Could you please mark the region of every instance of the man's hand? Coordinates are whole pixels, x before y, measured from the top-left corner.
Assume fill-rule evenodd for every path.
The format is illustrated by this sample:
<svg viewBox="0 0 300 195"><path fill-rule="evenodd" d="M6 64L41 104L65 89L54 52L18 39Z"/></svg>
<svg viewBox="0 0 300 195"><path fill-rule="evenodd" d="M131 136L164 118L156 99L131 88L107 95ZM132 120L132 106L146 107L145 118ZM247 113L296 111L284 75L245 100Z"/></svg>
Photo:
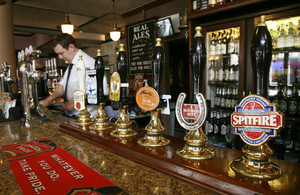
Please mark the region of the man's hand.
<svg viewBox="0 0 300 195"><path fill-rule="evenodd" d="M63 108L66 110L71 111L75 110L74 105L74 101L73 100L71 101L63 102Z"/></svg>
<svg viewBox="0 0 300 195"><path fill-rule="evenodd" d="M41 100L40 99L39 104L44 105L42 106L48 107L52 102L53 101L48 98L47 98L43 100Z"/></svg>

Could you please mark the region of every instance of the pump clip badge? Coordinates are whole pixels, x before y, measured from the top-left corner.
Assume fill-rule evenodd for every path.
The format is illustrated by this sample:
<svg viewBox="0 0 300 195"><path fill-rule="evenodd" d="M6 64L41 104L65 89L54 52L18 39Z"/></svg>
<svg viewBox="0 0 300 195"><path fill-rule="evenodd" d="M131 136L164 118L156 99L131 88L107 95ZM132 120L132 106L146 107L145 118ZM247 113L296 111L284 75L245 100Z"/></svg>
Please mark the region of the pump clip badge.
<svg viewBox="0 0 300 195"><path fill-rule="evenodd" d="M277 112L277 107L264 97L256 95L249 95L242 100L239 105L235 106L235 111L231 116L231 124L235 129L236 134L242 138L244 142L250 145L257 146L262 144L266 142L271 137L277 137L277 130L283 126L284 114L278 111Z"/></svg>

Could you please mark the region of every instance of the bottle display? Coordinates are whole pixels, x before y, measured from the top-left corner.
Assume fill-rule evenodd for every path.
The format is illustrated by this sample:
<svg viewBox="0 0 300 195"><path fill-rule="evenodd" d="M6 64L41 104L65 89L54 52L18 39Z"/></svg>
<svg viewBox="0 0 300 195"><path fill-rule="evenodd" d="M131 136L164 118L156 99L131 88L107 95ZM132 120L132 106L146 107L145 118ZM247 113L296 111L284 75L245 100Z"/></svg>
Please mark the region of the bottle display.
<svg viewBox="0 0 300 195"><path fill-rule="evenodd" d="M207 40L208 50L208 61L207 78L208 86L206 98L211 101L211 113L207 120L207 135L211 144L213 144L224 147L235 147L235 135L233 131L231 131L230 116L238 102L239 72L239 61L240 27L233 27L231 28L221 29L214 31L207 32L208 42Z"/></svg>
<svg viewBox="0 0 300 195"><path fill-rule="evenodd" d="M274 20L265 21L272 37L273 54L270 68L268 90L269 100L277 105L278 110L285 114L285 127L278 131L278 137L271 141L270 146L271 146L276 158L289 160L290 161L299 161L299 151L300 135L299 130L300 122L299 118L300 114L300 103L299 96L300 76L300 61L299 34L300 17L291 17Z"/></svg>

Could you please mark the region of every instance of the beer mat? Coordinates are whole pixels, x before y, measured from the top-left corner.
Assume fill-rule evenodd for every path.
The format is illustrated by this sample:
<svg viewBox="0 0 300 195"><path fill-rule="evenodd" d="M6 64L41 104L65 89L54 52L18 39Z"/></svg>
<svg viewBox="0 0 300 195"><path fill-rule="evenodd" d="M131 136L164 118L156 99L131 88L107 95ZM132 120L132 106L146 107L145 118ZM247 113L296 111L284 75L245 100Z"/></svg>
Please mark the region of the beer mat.
<svg viewBox="0 0 300 195"><path fill-rule="evenodd" d="M48 139L46 138L21 144L13 144L1 146L2 151L3 151L17 181L24 195L31 195L35 194L39 195L52 194L82 195L111 194L127 194L127 193L80 161Z"/></svg>

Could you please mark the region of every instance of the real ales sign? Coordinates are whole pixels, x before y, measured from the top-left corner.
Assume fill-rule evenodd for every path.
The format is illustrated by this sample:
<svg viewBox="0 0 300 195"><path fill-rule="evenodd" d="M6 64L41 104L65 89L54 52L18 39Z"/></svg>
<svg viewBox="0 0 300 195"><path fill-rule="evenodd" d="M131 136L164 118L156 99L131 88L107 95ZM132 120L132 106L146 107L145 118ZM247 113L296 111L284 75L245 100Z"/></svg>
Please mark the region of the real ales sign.
<svg viewBox="0 0 300 195"><path fill-rule="evenodd" d="M144 21L144 22L133 25L127 27L128 40L127 45L128 43L129 68L129 72L131 76L137 73L143 73L146 75L152 74L151 60L152 54L154 48L156 35L155 32L155 21L154 19L152 20Z"/></svg>

